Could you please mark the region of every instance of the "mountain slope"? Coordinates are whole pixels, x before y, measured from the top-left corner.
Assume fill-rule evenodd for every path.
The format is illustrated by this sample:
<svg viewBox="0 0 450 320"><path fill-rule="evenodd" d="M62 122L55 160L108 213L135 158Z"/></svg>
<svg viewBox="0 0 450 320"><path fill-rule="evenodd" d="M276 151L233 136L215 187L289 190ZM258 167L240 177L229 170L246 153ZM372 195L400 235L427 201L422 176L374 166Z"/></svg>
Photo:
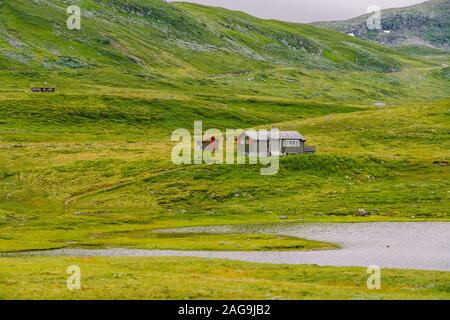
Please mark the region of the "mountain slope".
<svg viewBox="0 0 450 320"><path fill-rule="evenodd" d="M387 71L398 69L398 63L389 56L387 50L336 34L331 34L306 25L296 25L278 22L263 21L244 14L223 10L184 4L173 5L157 0L85 0L81 2L83 24L81 32L72 32L65 28L67 2L61 1L49 1L45 0L33 1L20 0L4 2L1 14L2 65L5 66L7 60L21 64L48 67L69 66L82 68L102 64L117 66L125 64L125 68L163 70L177 63L177 69L190 67L180 53L187 50L205 56L209 54L229 55L240 60L245 59L261 62L284 64L298 64L326 68L369 69L379 71ZM203 64L195 66L196 71L208 72ZM82 55L75 60L66 57L75 52ZM339 46L337 40L343 41Z"/></svg>
<svg viewBox="0 0 450 320"><path fill-rule="evenodd" d="M371 14L365 15L345 21L323 22L314 23L317 25L337 30L348 34L352 33L363 39L375 41L384 45L392 46L407 45L420 45L448 49L450 48L450 0L433 0L413 6L404 8L383 10L381 13L381 18L382 30L368 30L366 22Z"/></svg>
<svg viewBox="0 0 450 320"><path fill-rule="evenodd" d="M326 102L339 101L355 102L366 101L371 104L377 101L410 97L427 99L430 91L437 97L447 96L447 88L437 83L432 70L439 67L438 63L420 60L375 44L340 33L308 25L262 20L240 12L183 3L170 4L160 0L82 0L69 3L78 3L82 10L82 30L68 30L66 26L68 1L59 0L3 0L0 12L0 92L29 92L31 86L56 86L59 93L71 94L109 91L104 88L131 88L135 90L153 90L154 98L195 95L200 96L230 97L238 94L250 99L302 99ZM416 88L419 77L422 84L420 90ZM422 70L418 74L410 70Z"/></svg>
<svg viewBox="0 0 450 320"><path fill-rule="evenodd" d="M67 2L62 1L32 0L13 1L3 1L0 22L0 67L4 69L26 67L32 67L54 71L65 69L110 69L136 73L143 72L156 75L188 73L194 75L212 74L229 71L249 64L260 67L265 64L294 65L319 69L372 70L386 72L398 70L401 65L392 53L382 48L336 33L331 33L310 26L259 20L242 13L185 4L171 5L158 0L131 0L127 1L109 0L81 0L82 16L82 31L70 31L65 27ZM214 68L204 61L214 60ZM217 57L230 58L225 61Z"/></svg>

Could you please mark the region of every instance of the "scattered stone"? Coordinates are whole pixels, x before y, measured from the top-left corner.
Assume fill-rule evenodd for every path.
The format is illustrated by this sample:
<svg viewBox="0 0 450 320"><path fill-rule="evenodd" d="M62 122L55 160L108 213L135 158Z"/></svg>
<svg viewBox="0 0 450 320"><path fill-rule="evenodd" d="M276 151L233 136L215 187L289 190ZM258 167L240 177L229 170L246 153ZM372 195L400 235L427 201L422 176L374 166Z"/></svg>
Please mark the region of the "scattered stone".
<svg viewBox="0 0 450 320"><path fill-rule="evenodd" d="M450 165L449 164L449 162L447 161L436 161L432 163L435 165L446 166Z"/></svg>
<svg viewBox="0 0 450 320"><path fill-rule="evenodd" d="M8 38L7 40L9 44L13 47L17 49L20 49L24 47L24 44L18 40L13 38Z"/></svg>
<svg viewBox="0 0 450 320"><path fill-rule="evenodd" d="M113 278L124 278L122 277L126 276L126 274L121 272L117 272L119 273L113 273Z"/></svg>
<svg viewBox="0 0 450 320"><path fill-rule="evenodd" d="M367 211L367 210L361 208L357 210L358 217L359 216L368 216L369 214Z"/></svg>
<svg viewBox="0 0 450 320"><path fill-rule="evenodd" d="M85 215L85 213L83 212L74 212L74 215Z"/></svg>
<svg viewBox="0 0 450 320"><path fill-rule="evenodd" d="M373 105L379 107L385 107L386 105L386 103L382 102L377 102Z"/></svg>
<svg viewBox="0 0 450 320"><path fill-rule="evenodd" d="M16 61L22 64L29 64L33 59L33 57L25 53L19 52L13 52L9 51L7 52L3 52L3 56Z"/></svg>
<svg viewBox="0 0 450 320"><path fill-rule="evenodd" d="M87 68L91 66L83 59L82 58L80 59L74 57L68 56L60 56L55 63L60 66L72 68L76 69L79 68Z"/></svg>
<svg viewBox="0 0 450 320"><path fill-rule="evenodd" d="M282 220L286 220L289 218L286 216L280 216L279 219Z"/></svg>
<svg viewBox="0 0 450 320"><path fill-rule="evenodd" d="M32 89L31 87L31 92L36 93L54 93L56 92L56 88L39 87L33 87Z"/></svg>

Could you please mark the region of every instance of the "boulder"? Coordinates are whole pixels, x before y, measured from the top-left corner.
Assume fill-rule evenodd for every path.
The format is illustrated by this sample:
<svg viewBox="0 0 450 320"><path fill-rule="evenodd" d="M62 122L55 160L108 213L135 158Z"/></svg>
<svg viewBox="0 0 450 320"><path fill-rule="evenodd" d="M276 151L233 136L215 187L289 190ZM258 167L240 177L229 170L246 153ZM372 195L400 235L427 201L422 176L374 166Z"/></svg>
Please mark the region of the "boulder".
<svg viewBox="0 0 450 320"><path fill-rule="evenodd" d="M361 208L357 210L358 217L359 216L368 216L369 214L367 210Z"/></svg>

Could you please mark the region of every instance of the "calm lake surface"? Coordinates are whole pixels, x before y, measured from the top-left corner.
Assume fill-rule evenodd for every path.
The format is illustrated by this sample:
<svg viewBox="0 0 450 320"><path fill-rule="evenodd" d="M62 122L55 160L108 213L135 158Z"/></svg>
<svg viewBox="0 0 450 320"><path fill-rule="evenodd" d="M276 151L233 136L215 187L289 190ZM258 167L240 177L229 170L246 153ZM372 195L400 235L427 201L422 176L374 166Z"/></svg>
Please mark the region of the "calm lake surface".
<svg viewBox="0 0 450 320"><path fill-rule="evenodd" d="M384 268L394 268L450 271L450 222L430 222L402 223L309 223L293 224L287 223L275 225L203 227L164 230L159 232L197 232L220 233L260 233L293 236L307 239L338 243L343 248L335 250L313 251L282 251L236 252L204 251L146 250L117 248L92 250L78 249L63 249L26 253L34 255L69 256L181 256L230 259L251 262L283 264L315 264L323 266L359 266L366 267L374 265Z"/></svg>

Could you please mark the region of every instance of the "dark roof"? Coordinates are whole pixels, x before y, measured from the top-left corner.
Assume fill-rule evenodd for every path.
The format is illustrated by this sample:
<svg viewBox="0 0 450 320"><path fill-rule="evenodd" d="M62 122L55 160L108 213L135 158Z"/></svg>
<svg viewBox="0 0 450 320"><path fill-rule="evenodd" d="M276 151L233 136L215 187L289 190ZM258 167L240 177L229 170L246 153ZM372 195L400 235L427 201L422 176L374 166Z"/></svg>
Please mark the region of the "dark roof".
<svg viewBox="0 0 450 320"><path fill-rule="evenodd" d="M270 139L273 135L272 136L272 131L247 131L246 130L245 135L254 140L266 140ZM279 131L279 139L286 139L299 140L306 141L305 137L296 131Z"/></svg>

